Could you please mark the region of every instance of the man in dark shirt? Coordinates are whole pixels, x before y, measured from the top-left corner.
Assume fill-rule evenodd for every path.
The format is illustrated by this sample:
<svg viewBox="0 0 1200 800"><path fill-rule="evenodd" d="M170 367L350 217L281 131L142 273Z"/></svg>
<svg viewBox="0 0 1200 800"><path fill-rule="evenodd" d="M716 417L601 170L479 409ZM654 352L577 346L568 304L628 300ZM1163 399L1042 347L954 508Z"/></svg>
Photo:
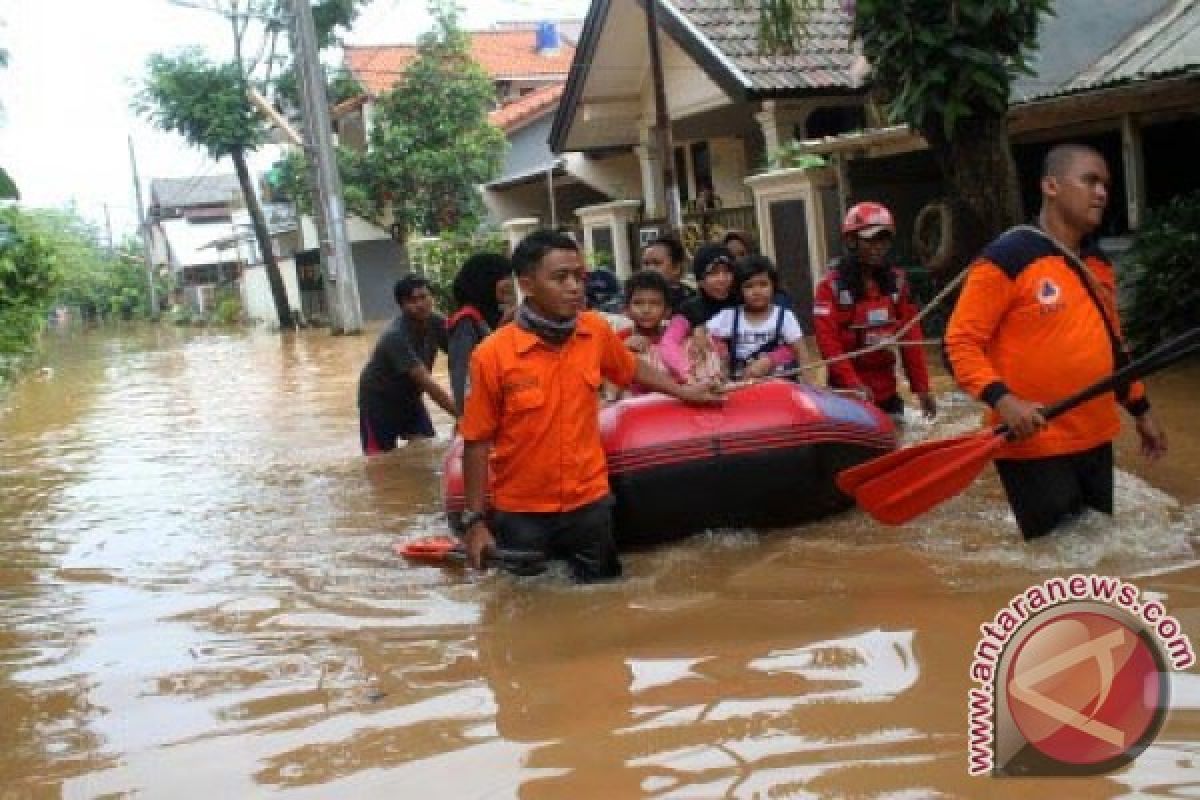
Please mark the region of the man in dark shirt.
<svg viewBox="0 0 1200 800"><path fill-rule="evenodd" d="M434 436L435 432L428 412L421 398L426 393L448 414L457 418L458 412L448 391L433 380L431 373L438 349L447 350L445 318L433 311L433 299L427 280L410 274L397 282L393 293L401 312L382 334L360 376L358 391L361 442L364 454L370 455L395 450L397 440Z"/></svg>

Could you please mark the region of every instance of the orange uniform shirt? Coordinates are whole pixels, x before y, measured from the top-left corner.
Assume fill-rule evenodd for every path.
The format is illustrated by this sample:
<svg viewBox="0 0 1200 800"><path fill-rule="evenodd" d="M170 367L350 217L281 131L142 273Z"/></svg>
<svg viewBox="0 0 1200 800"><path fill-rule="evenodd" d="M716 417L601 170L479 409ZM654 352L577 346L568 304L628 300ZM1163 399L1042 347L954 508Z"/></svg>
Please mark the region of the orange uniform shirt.
<svg viewBox="0 0 1200 800"><path fill-rule="evenodd" d="M1054 246L1033 231L1009 231L987 247L971 268L945 336L945 345L957 382L972 395L993 405L1007 390L1026 400L1052 404L1113 373L1115 366L1111 342L1100 313L1080 278ZM1107 393L1054 419L1046 430L1023 442L1006 444L998 456L1002 458L1037 458L1081 452L1115 439L1121 427L1114 395ZM1097 249L1084 253L1085 260L1102 289L1102 295L1113 296L1115 277L1113 267ZM1133 384L1126 406L1135 413L1148 406L1141 384ZM994 411L988 417L989 425L999 422Z"/></svg>
<svg viewBox="0 0 1200 800"><path fill-rule="evenodd" d="M470 365L470 386L459 430L465 441L492 441L493 507L512 512L566 512L599 500L609 492L607 465L599 431L598 392L603 377L622 388L628 386L635 376L637 360L602 317L593 312L580 313L576 331L561 348L554 348L516 324L505 325L482 342L473 353Z"/></svg>

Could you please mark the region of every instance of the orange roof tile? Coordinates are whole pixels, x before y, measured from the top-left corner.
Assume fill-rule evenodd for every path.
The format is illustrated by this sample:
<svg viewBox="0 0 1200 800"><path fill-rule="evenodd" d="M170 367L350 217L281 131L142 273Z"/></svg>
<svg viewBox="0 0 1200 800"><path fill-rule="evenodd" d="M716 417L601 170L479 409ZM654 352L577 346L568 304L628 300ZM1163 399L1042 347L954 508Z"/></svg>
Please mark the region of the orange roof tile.
<svg viewBox="0 0 1200 800"><path fill-rule="evenodd" d="M561 99L566 83L558 83L541 87L511 103L489 114L490 123L508 134L556 107Z"/></svg>
<svg viewBox="0 0 1200 800"><path fill-rule="evenodd" d="M470 32L471 54L493 80L511 80L528 77L567 76L576 49L566 41L561 41L559 50L553 54L539 55L536 50L536 31L530 30ZM345 51L346 66L373 96L390 89L399 80L407 66L416 57L417 49L415 45L393 45L389 46L346 46Z"/></svg>

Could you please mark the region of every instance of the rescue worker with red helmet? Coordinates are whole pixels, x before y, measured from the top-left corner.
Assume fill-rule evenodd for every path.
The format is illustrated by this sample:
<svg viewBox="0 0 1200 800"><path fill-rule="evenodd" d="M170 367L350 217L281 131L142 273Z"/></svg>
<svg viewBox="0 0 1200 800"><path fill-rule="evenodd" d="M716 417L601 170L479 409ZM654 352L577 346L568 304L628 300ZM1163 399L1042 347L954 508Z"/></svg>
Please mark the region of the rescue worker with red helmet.
<svg viewBox="0 0 1200 800"><path fill-rule="evenodd" d="M896 229L891 211L880 203L861 202L849 209L841 226L847 256L834 262L816 289L813 316L816 339L823 358L830 359L874 345L895 334L916 316L918 310L911 298L905 274L891 262L890 253ZM903 415L904 403L897 391L895 349L899 350L911 390L917 395L925 418L932 418L938 412L921 346L915 345L880 349L829 365L829 382L832 387L864 391L873 403L888 414ZM900 341L919 342L924 338L919 322L902 336Z"/></svg>

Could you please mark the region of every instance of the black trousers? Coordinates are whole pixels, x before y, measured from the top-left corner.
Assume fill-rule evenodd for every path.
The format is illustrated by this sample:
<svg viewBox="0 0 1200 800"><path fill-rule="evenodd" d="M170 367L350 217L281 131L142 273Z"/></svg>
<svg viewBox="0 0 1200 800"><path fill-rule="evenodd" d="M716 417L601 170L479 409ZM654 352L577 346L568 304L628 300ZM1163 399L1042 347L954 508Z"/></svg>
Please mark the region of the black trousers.
<svg viewBox="0 0 1200 800"><path fill-rule="evenodd" d="M499 547L503 549L543 552L547 558L566 560L576 581L583 583L599 582L619 578L622 572L613 534L613 497L607 496L600 500L571 511L546 513L493 511L492 528Z"/></svg>
<svg viewBox="0 0 1200 800"><path fill-rule="evenodd" d="M1023 537L1027 540L1045 535L1064 522L1090 508L1111 515L1114 507L1114 460L1112 443L1108 443L1092 449L1074 454L1027 460L998 459L995 464Z"/></svg>

